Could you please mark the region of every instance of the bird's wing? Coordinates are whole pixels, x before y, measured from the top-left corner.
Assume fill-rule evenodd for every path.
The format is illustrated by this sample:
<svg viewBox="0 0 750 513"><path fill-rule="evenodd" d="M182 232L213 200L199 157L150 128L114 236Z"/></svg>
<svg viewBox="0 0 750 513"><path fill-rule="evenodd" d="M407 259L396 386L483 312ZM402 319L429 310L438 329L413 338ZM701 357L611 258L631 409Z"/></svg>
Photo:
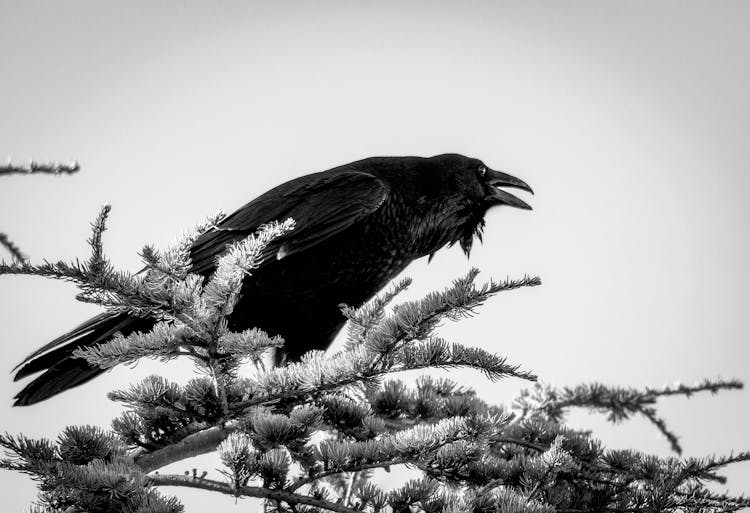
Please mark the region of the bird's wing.
<svg viewBox="0 0 750 513"><path fill-rule="evenodd" d="M273 189L247 204L226 218L213 230L203 235L192 245L191 252L194 273L208 274L215 268L216 260L224 252L227 245L243 239L257 230L262 224L274 221L282 221L290 217L295 220L295 229L271 243L264 254L263 261L267 258L281 259L307 250L344 230L378 209L388 197L388 186L372 174L356 171L346 171L333 174L321 173L306 176Z"/></svg>

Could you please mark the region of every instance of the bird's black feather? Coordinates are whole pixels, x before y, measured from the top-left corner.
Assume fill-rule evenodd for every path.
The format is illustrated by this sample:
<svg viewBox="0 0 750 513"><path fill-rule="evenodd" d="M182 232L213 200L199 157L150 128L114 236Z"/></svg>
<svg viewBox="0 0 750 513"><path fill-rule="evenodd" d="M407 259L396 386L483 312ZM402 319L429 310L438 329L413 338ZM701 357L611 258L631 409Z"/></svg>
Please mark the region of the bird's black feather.
<svg viewBox="0 0 750 513"><path fill-rule="evenodd" d="M223 253L226 245L242 239L253 233L260 225L276 220L281 221L287 218L294 218L297 228L285 236L272 242L267 249L265 261L270 257L280 259L309 249L335 235L378 209L386 199L388 192L386 184L371 174L347 169L339 169L334 172L319 173L302 177L279 186L247 204L225 219L213 230L205 234L196 241L191 251L194 272L202 274L213 271L216 259Z"/></svg>

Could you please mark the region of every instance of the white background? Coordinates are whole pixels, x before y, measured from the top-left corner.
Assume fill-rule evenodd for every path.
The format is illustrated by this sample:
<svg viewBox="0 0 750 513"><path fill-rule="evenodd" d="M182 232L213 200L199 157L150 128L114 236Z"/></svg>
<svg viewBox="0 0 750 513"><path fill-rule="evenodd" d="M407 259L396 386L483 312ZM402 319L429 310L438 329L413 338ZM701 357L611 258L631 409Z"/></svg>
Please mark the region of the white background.
<svg viewBox="0 0 750 513"><path fill-rule="evenodd" d="M748 218L750 106L750 5L746 2L340 2L0 2L0 158L79 159L83 170L73 177L3 177L0 186L0 225L35 261L87 257L88 224L105 201L114 205L104 247L116 265L136 271L138 250L146 243L166 244L182 229L219 208L229 212L281 181L368 156L464 153L526 180L536 189L532 213L499 208L489 213L485 241L467 261L457 248L441 252L430 265L419 260L405 272L416 280L411 297L439 287L476 264L487 278L540 274L544 286L508 293L487 303L478 317L442 329L447 338L497 351L559 386L594 380L630 386L657 385L720 376L748 379L749 271ZM11 409L11 397L22 385L10 381L11 368L35 348L98 311L94 306L75 303L73 286L28 278L3 277L0 281L2 431L53 438L66 424L107 424L121 409L104 395L155 371L182 381L192 376L189 364L140 363L135 369L120 368L91 383L35 407ZM750 449L747 391L664 401L660 409L690 456ZM629 447L668 456L668 443L644 421L609 427L600 416L572 413L571 425L592 429L610 447ZM21 511L35 495L34 485L24 476L2 472L0 490L6 511ZM452 372L448 376L476 387L484 399L507 403L524 384L512 381L491 384L474 372ZM206 492L177 490L189 510L238 511L247 505ZM726 471L731 491L749 493L750 464ZM199 460L200 469L213 470L215 460Z"/></svg>

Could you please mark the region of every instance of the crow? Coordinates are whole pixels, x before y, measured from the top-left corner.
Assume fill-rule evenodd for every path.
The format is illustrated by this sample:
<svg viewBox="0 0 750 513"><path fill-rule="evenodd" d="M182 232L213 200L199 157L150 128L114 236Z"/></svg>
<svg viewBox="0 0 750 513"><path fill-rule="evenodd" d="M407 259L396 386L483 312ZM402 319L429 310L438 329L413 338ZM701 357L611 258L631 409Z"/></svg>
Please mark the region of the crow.
<svg viewBox="0 0 750 513"><path fill-rule="evenodd" d="M296 221L296 229L272 242L269 255L242 283L241 297L229 319L229 329L240 330L255 327L284 338L285 346L276 359L297 360L308 350L327 348L345 323L339 304L359 305L367 301L413 261L458 243L468 257L474 239L482 235L485 213L493 206L503 205L530 210L530 205L499 187L517 188L534 193L523 180L489 168L480 160L457 154L445 154L432 157L373 157L288 181L252 200L195 241L191 248L192 272L208 277L215 270L216 262L230 244L251 235L262 224L291 217ZM119 331L123 336L138 331L149 331L156 321L120 313L102 313L29 355L19 366L15 381L44 370L15 396L15 406L31 405L87 382L105 371L71 355L75 349L104 343Z"/></svg>

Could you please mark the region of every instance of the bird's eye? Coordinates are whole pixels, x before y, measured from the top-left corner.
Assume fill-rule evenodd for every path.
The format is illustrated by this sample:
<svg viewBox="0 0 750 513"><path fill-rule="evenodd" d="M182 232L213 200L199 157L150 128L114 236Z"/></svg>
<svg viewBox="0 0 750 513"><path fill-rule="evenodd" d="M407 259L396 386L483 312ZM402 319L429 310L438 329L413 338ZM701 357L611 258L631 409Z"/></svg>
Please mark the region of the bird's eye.
<svg viewBox="0 0 750 513"><path fill-rule="evenodd" d="M486 166L482 165L479 168L479 173L481 177L484 177L486 173L487 169Z"/></svg>

